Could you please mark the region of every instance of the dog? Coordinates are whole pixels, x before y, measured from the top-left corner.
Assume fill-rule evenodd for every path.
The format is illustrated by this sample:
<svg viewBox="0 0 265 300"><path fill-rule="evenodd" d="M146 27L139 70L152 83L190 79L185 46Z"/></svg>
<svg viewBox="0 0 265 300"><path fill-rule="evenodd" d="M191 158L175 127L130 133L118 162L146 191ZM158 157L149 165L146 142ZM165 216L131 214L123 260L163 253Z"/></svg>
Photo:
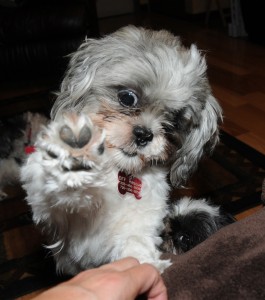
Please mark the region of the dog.
<svg viewBox="0 0 265 300"><path fill-rule="evenodd" d="M25 112L25 113L10 117L2 118L0 121L0 200L4 200L8 198L8 195L5 191L5 187L9 185L20 184L20 168L27 156L27 154L31 152L40 128L48 123L48 118L43 114L31 112Z"/></svg>
<svg viewBox="0 0 265 300"><path fill-rule="evenodd" d="M151 263L162 272L171 264L169 260L161 259L162 236L167 218L174 215L183 204L169 205L169 192L172 187L183 187L202 157L212 152L219 140L219 124L222 120L222 109L212 94L206 73L207 67L204 55L193 45L189 48L184 47L179 38L164 30L157 31L131 26L127 26L107 36L97 39L87 39L72 56L55 103L52 109L50 124L40 132L35 145L36 151L30 155L21 169L21 179L27 194L27 200L32 209L34 222L40 227L47 236L48 243L47 247L53 252L58 272L74 275L82 270L92 268L128 256L133 256L141 262ZM207 216L214 221L218 219L219 209L207 208L211 213ZM215 226L210 232L212 234L219 226ZM193 205L188 204L186 214ZM208 205L205 201L203 211ZM196 206L200 211L203 206ZM194 208L190 212L194 215Z"/></svg>
<svg viewBox="0 0 265 300"><path fill-rule="evenodd" d="M165 227L161 235L164 242L160 245L160 250L165 253L182 254L190 250L205 240L224 226L234 223L236 220L233 216L225 211L219 206L212 204L210 200L204 199L192 199L189 197L184 197L176 202L172 202L170 211L164 222L165 223Z"/></svg>

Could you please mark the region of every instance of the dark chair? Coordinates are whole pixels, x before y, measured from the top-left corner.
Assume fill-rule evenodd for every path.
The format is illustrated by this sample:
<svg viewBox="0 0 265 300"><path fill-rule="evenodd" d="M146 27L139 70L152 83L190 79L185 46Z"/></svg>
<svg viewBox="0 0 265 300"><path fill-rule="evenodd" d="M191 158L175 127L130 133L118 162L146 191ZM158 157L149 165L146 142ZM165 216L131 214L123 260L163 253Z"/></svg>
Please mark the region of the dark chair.
<svg viewBox="0 0 265 300"><path fill-rule="evenodd" d="M31 89L31 94L51 87L53 88L59 85L69 60L69 54L75 51L81 43L87 37L97 37L99 34L95 1L91 0L0 0L0 109L0 115L10 114L17 110L18 112L32 108L24 105L22 100L29 96ZM31 98L32 105L37 108L33 98Z"/></svg>

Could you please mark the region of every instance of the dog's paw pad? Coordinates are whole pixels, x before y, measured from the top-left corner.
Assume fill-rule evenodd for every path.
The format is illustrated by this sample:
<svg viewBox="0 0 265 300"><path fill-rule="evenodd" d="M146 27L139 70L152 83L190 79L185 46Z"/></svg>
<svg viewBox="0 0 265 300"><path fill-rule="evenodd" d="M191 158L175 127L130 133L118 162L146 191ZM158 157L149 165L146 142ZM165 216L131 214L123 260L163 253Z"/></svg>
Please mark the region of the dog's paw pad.
<svg viewBox="0 0 265 300"><path fill-rule="evenodd" d="M56 120L50 123L41 134L37 143L37 148L43 150L45 159L59 165L61 170L66 171L86 171L100 169L106 161L106 156L104 155L105 149L105 132L102 128L95 126L88 115L81 113L68 112L63 114Z"/></svg>
<svg viewBox="0 0 265 300"><path fill-rule="evenodd" d="M70 112L62 114L58 120L52 122L40 138L38 146L45 151L47 159L57 160L58 163L64 171L80 171L84 170L88 171L99 167L105 162L105 157L102 156L105 149L105 130L94 125L88 115Z"/></svg>
<svg viewBox="0 0 265 300"><path fill-rule="evenodd" d="M68 145L74 148L75 148L76 138L72 130L69 126L65 125L60 129L59 135L62 141Z"/></svg>
<svg viewBox="0 0 265 300"><path fill-rule="evenodd" d="M91 131L89 127L85 125L85 127L84 125L80 131L78 139L77 138L77 143L79 147L80 148L84 147L90 140L92 135Z"/></svg>
<svg viewBox="0 0 265 300"><path fill-rule="evenodd" d="M91 138L92 134L91 129L86 125L83 126L80 131L75 135L74 131L67 125L64 125L60 130L59 135L62 141L68 145L73 148L82 148L87 144L88 144Z"/></svg>

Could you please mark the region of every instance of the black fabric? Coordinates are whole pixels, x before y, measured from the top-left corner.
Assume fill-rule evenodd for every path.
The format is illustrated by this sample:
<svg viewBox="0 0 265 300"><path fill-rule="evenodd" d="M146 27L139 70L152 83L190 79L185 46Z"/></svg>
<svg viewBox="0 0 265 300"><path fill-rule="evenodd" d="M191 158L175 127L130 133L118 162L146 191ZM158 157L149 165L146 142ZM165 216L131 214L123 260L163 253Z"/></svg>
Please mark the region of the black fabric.
<svg viewBox="0 0 265 300"><path fill-rule="evenodd" d="M73 53L79 46L84 39L84 35L78 35L78 36L66 39L59 40L55 39L24 43L19 43L16 45L10 45L0 48L0 64L1 66L0 79L7 80L18 79L25 76L30 78L39 77L42 75L49 75L53 76L54 72L59 75L63 74L69 61L69 54Z"/></svg>
<svg viewBox="0 0 265 300"><path fill-rule="evenodd" d="M64 37L82 32L86 34L87 26L88 28L86 11L84 5L78 3L74 6L69 3L63 6L56 4L51 6L47 5L29 8L27 7L22 7L18 9L0 9L0 39L3 44L13 45L19 42L34 41L38 41L44 39L52 39L59 36Z"/></svg>
<svg viewBox="0 0 265 300"><path fill-rule="evenodd" d="M0 6L0 81L4 81L16 80L22 78L34 78L44 74L57 75L62 76L69 59L67 56L76 50L83 40L87 37L94 37L98 36L98 27L94 0L82 1L69 1L53 1L49 0L45 1L37 0L39 1L28 1L18 7L10 7Z"/></svg>

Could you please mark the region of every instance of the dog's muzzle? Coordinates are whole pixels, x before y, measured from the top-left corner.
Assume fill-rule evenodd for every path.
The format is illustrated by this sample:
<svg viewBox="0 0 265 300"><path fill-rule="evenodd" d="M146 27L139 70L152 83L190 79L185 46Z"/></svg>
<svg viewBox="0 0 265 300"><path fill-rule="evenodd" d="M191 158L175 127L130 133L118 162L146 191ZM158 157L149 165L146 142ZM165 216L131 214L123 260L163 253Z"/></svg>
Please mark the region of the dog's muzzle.
<svg viewBox="0 0 265 300"><path fill-rule="evenodd" d="M153 134L151 130L141 126L135 126L133 130L133 133L135 137L135 141L136 145L140 147L144 147L150 142L153 140Z"/></svg>

